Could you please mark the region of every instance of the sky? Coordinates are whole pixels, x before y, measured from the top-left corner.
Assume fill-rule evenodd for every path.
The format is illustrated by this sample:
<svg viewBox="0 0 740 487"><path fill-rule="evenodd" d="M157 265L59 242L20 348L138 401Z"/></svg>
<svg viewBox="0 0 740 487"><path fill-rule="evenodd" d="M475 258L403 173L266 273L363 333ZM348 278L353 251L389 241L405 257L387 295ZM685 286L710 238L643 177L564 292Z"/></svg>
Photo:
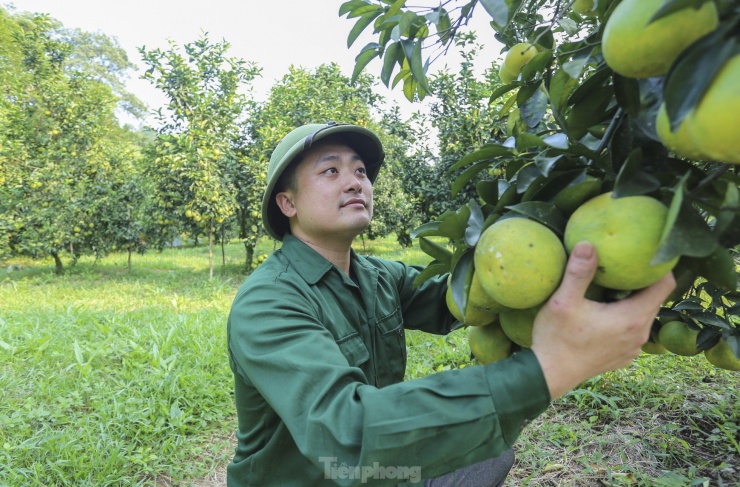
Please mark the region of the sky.
<svg viewBox="0 0 740 487"><path fill-rule="evenodd" d="M270 87L287 73L291 65L312 69L324 63L337 62L348 77L352 74L355 57L366 43L376 40L367 32L348 49L346 39L356 20L337 16L343 0L63 0L0 0L0 6L7 8L12 5L16 11L48 13L69 28L78 28L90 32L101 32L116 39L139 70L131 73L126 88L153 109L164 104L164 97L147 81L139 79L144 66L137 49L143 47L148 50L156 48L169 49L168 41L174 41L178 46L195 41L206 33L212 42L226 40L231 46L226 56L252 61L262 68L262 77L254 81L255 98L265 100ZM481 9L474 17L470 27L479 33L478 40L487 47L479 58L482 67L499 57L500 45L495 41L485 12ZM379 83L376 91L401 108L402 112L409 113L415 109L403 96L400 83L393 91ZM431 73L446 65L457 68L460 58L453 52L431 66ZM376 59L364 71L377 77L380 73L380 61Z"/></svg>

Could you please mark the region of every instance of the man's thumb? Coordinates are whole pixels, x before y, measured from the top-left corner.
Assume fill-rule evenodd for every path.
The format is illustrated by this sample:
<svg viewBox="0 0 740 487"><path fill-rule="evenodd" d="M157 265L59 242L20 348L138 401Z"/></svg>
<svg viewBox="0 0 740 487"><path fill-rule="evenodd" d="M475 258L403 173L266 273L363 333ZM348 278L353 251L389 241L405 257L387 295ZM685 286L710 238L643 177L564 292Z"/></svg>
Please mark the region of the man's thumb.
<svg viewBox="0 0 740 487"><path fill-rule="evenodd" d="M573 298L582 298L591 282L596 272L598 264L598 260L594 246L588 242L584 241L576 244L572 250L567 263L564 276L559 291Z"/></svg>

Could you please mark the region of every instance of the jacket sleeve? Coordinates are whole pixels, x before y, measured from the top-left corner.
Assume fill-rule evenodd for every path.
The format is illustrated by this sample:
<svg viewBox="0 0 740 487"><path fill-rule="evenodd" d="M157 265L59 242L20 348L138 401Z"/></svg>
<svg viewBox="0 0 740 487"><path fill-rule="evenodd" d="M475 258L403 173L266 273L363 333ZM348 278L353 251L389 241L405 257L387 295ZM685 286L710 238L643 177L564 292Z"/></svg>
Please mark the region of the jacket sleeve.
<svg viewBox="0 0 740 487"><path fill-rule="evenodd" d="M237 295L229 320L229 348L234 371L258 390L284 422L305 458L321 469L325 458L335 457L340 464L365 466L382 465L419 466L424 478L436 476L500 454L512 446L526 422L543 412L549 403L547 388L540 366L534 354L526 350L498 363L438 373L424 378L396 384L379 389L365 383L362 371L346 359L332 335L308 312L306 300L297 293L286 292L284 287L259 285Z"/></svg>

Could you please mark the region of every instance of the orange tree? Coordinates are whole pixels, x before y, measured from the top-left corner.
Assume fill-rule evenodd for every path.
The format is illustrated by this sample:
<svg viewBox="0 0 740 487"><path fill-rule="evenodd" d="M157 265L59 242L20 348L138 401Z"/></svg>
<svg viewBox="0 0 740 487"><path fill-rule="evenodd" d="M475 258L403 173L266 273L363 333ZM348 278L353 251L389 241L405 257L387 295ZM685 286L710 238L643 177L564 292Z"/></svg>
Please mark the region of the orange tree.
<svg viewBox="0 0 740 487"><path fill-rule="evenodd" d="M157 136L149 151L150 166L148 171L156 188L150 214L155 244L161 248L171 238L184 231L196 236L206 234L209 241L209 273L213 277L213 239L220 226L235 213L236 205L232 165L232 160L237 157L232 143L237 137L240 121L246 116L247 98L239 90L259 75L260 70L252 63L225 56L230 46L226 41L212 43L205 34L200 39L182 46L182 54L173 42L170 49L139 50L148 69L143 77L163 92L168 100L165 110L158 110Z"/></svg>
<svg viewBox="0 0 740 487"><path fill-rule="evenodd" d="M57 274L63 271L62 255L72 255L73 263L82 254L104 255L115 246L116 233L109 224L115 219L108 210L117 211L117 206L103 204L121 190L115 181L132 179L133 167L129 158L119 165L112 155L130 150L118 144L128 143L115 117L115 110L120 97L108 81L90 71L90 66L95 65L114 79L131 66L125 58L125 53L113 41L101 42L102 37L89 38L79 31L68 31L48 16L27 14L9 15L3 11L0 16L4 29L0 41L2 64L2 101L0 107L0 242L6 253L34 258L54 257ZM96 45L95 56L88 50Z"/></svg>
<svg viewBox="0 0 740 487"><path fill-rule="evenodd" d="M482 232L500 219L523 216L544 224L562 238L570 216L585 200L610 191L616 197L644 195L661 201L669 209L652 264L679 260L673 271L679 286L660 311L663 316L676 316L698 329L697 346L707 350L721 340L740 358L740 301L734 257L740 238L740 213L737 166L740 162L740 138L733 134L740 121L740 97L736 88L740 65L740 9L736 2L724 0L599 0L587 3L562 0L450 0L419 5L403 0L348 0L339 7L339 14L355 21L347 42L350 47L364 30L371 30L376 39L360 49L353 74L357 76L373 58L381 58L381 80L389 87L401 86L408 101L424 99L435 88L427 78L428 67L458 36L472 15L488 15L493 37L502 44L501 83L492 84L488 107L499 104L497 120L490 123L487 140L463 154L448 170L452 195L474 190L469 201L420 226L414 234L433 259L420 279L451 270L453 291L458 308L465 309L476 245ZM430 243L427 236L447 236L453 250ZM607 290L605 299L621 299L626 291ZM507 130L501 130L509 117L517 117Z"/></svg>

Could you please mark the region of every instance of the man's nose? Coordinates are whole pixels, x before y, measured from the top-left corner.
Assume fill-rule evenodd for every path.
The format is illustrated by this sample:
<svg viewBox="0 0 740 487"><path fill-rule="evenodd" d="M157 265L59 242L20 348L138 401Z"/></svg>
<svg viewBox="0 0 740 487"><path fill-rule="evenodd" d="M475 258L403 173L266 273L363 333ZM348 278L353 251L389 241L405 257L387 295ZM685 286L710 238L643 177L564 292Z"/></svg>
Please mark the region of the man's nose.
<svg viewBox="0 0 740 487"><path fill-rule="evenodd" d="M347 190L349 191L362 192L362 184L359 177L352 171L349 176L347 183Z"/></svg>

